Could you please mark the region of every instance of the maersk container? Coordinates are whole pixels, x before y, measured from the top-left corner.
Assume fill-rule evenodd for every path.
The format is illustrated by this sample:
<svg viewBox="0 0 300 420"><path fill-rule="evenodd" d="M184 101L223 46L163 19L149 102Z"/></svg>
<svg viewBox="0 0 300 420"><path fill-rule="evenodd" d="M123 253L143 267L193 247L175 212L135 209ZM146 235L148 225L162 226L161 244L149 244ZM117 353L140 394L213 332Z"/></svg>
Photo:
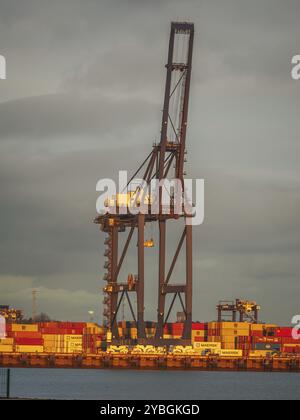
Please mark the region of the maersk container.
<svg viewBox="0 0 300 420"><path fill-rule="evenodd" d="M194 342L194 349L204 350L209 349L207 350L216 349L221 349L221 343L219 342Z"/></svg>

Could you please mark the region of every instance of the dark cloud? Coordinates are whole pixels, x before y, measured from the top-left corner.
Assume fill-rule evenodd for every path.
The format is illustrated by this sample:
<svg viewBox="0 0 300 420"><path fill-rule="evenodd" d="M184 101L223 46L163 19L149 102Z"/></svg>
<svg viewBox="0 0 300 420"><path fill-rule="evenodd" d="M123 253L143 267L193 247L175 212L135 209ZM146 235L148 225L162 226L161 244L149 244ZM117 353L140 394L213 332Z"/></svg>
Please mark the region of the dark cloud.
<svg viewBox="0 0 300 420"><path fill-rule="evenodd" d="M299 53L299 1L257 0L250 2L237 0L181 1L177 0L144 2L138 1L96 0L28 1L0 0L0 47L8 61L8 79L0 82L0 186L1 190L0 223L0 290L2 300L30 311L32 286L39 289L39 307L57 318L86 319L89 308L99 312L103 256L103 235L92 222L95 213L96 183L99 178L116 177L118 169L128 169L132 172L149 152L153 141L159 137L169 26L171 20L191 20L195 22L196 32L188 138L188 175L206 180L205 224L195 229L195 319L211 319L215 317L215 303L222 298L247 297L255 299L262 305L264 319L287 323L298 310L300 230L299 145L299 107L300 93L297 83L290 79L290 62L292 55ZM157 257L155 249L148 252L146 316L153 319L156 313L155 300L157 268ZM121 276L137 270L134 246ZM179 229L175 228L170 233L170 259ZM184 266L179 264L175 274L180 278Z"/></svg>

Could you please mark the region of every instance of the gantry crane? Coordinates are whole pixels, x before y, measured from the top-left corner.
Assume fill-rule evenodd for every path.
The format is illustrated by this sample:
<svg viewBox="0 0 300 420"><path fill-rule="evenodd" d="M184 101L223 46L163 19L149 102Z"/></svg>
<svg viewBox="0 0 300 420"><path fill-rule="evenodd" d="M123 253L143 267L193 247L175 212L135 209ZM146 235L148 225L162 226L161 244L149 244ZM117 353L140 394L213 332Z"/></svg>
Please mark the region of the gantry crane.
<svg viewBox="0 0 300 420"><path fill-rule="evenodd" d="M108 327L112 334L112 340L118 341L117 317L123 299L127 299L132 316L137 326L137 336L139 342L150 342L146 338L144 318L144 309L145 247L154 247L153 239L145 240L145 226L150 223L158 223L159 233L158 299L156 332L151 342L161 342L163 338L163 327L168 320L174 307L177 296L185 316L185 320L181 342L189 342L191 338L192 316L192 224L187 223L187 219L193 216L185 211L179 216L174 210L175 203L171 201L169 214L165 214L163 206L163 187L160 185L158 194L154 200L158 200L158 211L156 215L150 212L153 196L144 196L139 188L125 192L119 192L112 200L117 210L114 215L108 211L97 216L95 221L107 235L105 242L107 247L104 255L107 259L104 266L107 271L103 277L107 283L104 289L104 313ZM182 195L185 196L184 183L184 166L186 151L186 139L194 31L194 24L184 22L172 22L170 35L165 90L160 139L160 143L154 143L150 153L129 182L128 187L133 179L140 173L146 185L150 186L152 180L175 179L180 181L182 188ZM166 265L167 235L166 229L168 220L184 220L184 227L171 264L168 271ZM129 274L126 280L119 280L119 274L135 231L137 231L137 275ZM185 242L185 278L179 283L171 281L174 268ZM132 200L137 207L142 199L144 205L149 206L149 212L134 214L123 214L122 207L132 205ZM128 235L121 253L119 255L119 235L128 230ZM135 310L130 297L131 292L136 294L137 306ZM173 296L168 310L166 312L166 297L169 293Z"/></svg>
<svg viewBox="0 0 300 420"><path fill-rule="evenodd" d="M217 306L218 322L222 322L225 316L229 316L232 322L237 322L237 314L239 314L239 322L243 322L246 320L252 323L258 323L259 312L261 308L256 302L252 301L244 300L240 299L236 299L235 302L231 301L220 301Z"/></svg>

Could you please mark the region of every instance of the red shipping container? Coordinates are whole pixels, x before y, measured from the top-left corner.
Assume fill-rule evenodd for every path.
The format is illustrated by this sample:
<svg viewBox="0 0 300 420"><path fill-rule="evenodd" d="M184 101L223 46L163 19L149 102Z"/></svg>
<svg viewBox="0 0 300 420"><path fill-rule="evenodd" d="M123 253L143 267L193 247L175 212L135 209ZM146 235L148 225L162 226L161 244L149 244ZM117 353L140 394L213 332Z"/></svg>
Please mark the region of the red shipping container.
<svg viewBox="0 0 300 420"><path fill-rule="evenodd" d="M59 323L57 322L42 322L38 324L40 328L57 328Z"/></svg>
<svg viewBox="0 0 300 420"><path fill-rule="evenodd" d="M300 340L296 340L291 337L284 337L281 339L283 344L292 344L299 345L300 347Z"/></svg>
<svg viewBox="0 0 300 420"><path fill-rule="evenodd" d="M292 337L292 332L293 328L289 327L278 327L280 328L276 329L276 337Z"/></svg>
<svg viewBox="0 0 300 420"><path fill-rule="evenodd" d="M173 332L178 331L183 331L183 327L184 328L183 324L173 324L172 329Z"/></svg>
<svg viewBox="0 0 300 420"><path fill-rule="evenodd" d="M42 346L44 343L43 339L39 338L26 338L16 337L15 340L15 344L18 345L35 345Z"/></svg>
<svg viewBox="0 0 300 420"><path fill-rule="evenodd" d="M42 334L43 333L39 332L22 331L18 332L13 332L14 337L23 338L42 338Z"/></svg>
<svg viewBox="0 0 300 420"><path fill-rule="evenodd" d="M10 323L6 323L6 332L11 332L12 330L12 325Z"/></svg>
<svg viewBox="0 0 300 420"><path fill-rule="evenodd" d="M208 324L206 323L192 323L192 330L208 330Z"/></svg>
<svg viewBox="0 0 300 420"><path fill-rule="evenodd" d="M300 352L300 347L283 347L282 351L284 352L282 353L286 353L299 354Z"/></svg>
<svg viewBox="0 0 300 420"><path fill-rule="evenodd" d="M60 322L58 323L57 323L56 327L59 328L73 330L82 330L86 327L86 323L82 322Z"/></svg>
<svg viewBox="0 0 300 420"><path fill-rule="evenodd" d="M250 334L252 337L261 337L262 339L263 335L263 332L261 331L251 331Z"/></svg>
<svg viewBox="0 0 300 420"><path fill-rule="evenodd" d="M172 324L171 324L173 329L176 328L174 329L178 328L182 328L183 330L184 324L185 323L174 323Z"/></svg>
<svg viewBox="0 0 300 420"><path fill-rule="evenodd" d="M194 342L205 342L206 341L205 337L203 337L195 336L194 338Z"/></svg>

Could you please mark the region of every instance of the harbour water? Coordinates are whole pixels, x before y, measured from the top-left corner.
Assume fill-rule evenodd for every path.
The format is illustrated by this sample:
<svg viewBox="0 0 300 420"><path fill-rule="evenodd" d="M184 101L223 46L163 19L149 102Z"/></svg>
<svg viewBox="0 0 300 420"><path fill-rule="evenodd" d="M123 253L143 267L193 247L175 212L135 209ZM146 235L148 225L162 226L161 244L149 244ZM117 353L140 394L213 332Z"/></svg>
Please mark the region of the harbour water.
<svg viewBox="0 0 300 420"><path fill-rule="evenodd" d="M157 399L164 400L232 400L236 399L245 400L261 399L266 400L300 400L300 375L291 373L257 373L178 371L98 370L74 369L11 369L11 397L18 397L60 399L125 400Z"/></svg>

